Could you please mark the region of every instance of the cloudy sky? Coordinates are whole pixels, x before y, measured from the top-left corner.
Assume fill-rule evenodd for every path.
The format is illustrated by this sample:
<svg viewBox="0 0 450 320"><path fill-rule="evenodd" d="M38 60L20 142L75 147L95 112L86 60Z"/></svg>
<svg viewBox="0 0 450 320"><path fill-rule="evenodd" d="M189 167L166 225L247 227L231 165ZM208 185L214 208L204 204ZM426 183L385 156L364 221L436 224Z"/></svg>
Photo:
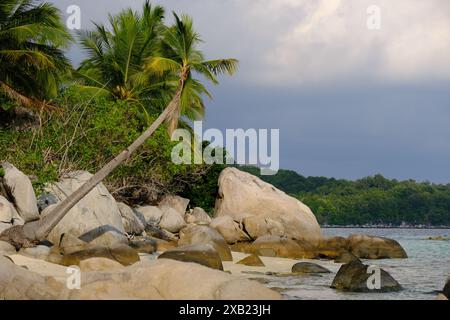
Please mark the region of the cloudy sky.
<svg viewBox="0 0 450 320"><path fill-rule="evenodd" d="M207 103L206 127L219 128L280 128L280 157L281 167L295 170L305 175L345 178L358 178L379 173L391 178L424 180L450 183L450 1L445 0L166 0L156 2L164 5L167 10L191 15L205 43L203 48L209 58L222 57L236 57L241 61L237 76L223 79L221 85L212 89L215 99ZM108 12L115 13L126 7L140 8L144 0L54 0L64 13L71 4L80 5L82 16L82 28L91 28L91 20L106 21ZM366 11L374 5L381 9L380 30L369 30L367 23L374 11ZM81 51L74 47L69 53L75 64L82 59Z"/></svg>

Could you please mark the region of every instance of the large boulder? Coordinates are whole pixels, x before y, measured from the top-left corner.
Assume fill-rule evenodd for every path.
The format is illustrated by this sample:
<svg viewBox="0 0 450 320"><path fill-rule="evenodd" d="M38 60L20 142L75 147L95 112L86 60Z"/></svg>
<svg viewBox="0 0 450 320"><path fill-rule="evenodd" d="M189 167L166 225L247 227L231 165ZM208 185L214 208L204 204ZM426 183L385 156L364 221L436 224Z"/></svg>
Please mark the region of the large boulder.
<svg viewBox="0 0 450 320"><path fill-rule="evenodd" d="M182 215L177 211L171 207L166 206L162 206L160 210L164 213L159 223L159 227L173 233L176 233L186 226L186 223L184 219L184 214Z"/></svg>
<svg viewBox="0 0 450 320"><path fill-rule="evenodd" d="M137 235L142 234L145 229L145 225L144 224L135 213L133 209L127 205L123 203L117 203L120 213L122 217L122 221L124 228L125 232L128 234L132 234Z"/></svg>
<svg viewBox="0 0 450 320"><path fill-rule="evenodd" d="M80 266L82 273L80 290L68 290L66 284L68 275L62 267L39 260L28 259L20 264L25 266L21 268L8 258L0 256L0 300L47 300L65 299L88 300L139 299L148 300L277 300L281 299L280 294L253 281L238 278L222 271L216 270L194 263L179 262L172 259L160 259L153 261L140 262L128 267L122 267L114 263L101 259L85 260ZM58 272L60 277L53 276L52 272Z"/></svg>
<svg viewBox="0 0 450 320"><path fill-rule="evenodd" d="M10 259L0 255L0 300L54 300L68 298L68 290L65 285L57 281L52 277L44 276L30 271L17 265Z"/></svg>
<svg viewBox="0 0 450 320"><path fill-rule="evenodd" d="M195 245L200 244L211 244L216 250L219 254L222 261L233 261L231 251L228 245L220 233L214 229L207 226L199 225L190 225L180 231L180 240L178 241L178 245L183 246Z"/></svg>
<svg viewBox="0 0 450 320"><path fill-rule="evenodd" d="M362 235L351 235L348 239L348 243L349 251L357 257L365 259L384 259L407 258L407 254L400 244L396 241L392 239Z"/></svg>
<svg viewBox="0 0 450 320"><path fill-rule="evenodd" d="M401 285L388 273L384 270L380 268L380 288L369 288L368 281L370 277L375 276L374 274L368 271L368 266L363 264L359 261L354 261L352 262L341 266L332 283L331 288L343 291L356 292L379 292L398 291L402 289Z"/></svg>
<svg viewBox="0 0 450 320"><path fill-rule="evenodd" d="M274 236L262 236L252 243L239 243L232 246L232 249L236 251L243 252L251 254L252 253L262 256L269 257L275 257L295 259L312 259L316 257L316 254L313 247L309 244L305 242Z"/></svg>
<svg viewBox="0 0 450 320"><path fill-rule="evenodd" d="M49 241L58 246L63 235L69 235L78 238L84 242L107 247L115 245L119 243L126 243L127 241L120 211L118 206L115 200L102 183L100 183L76 205L72 208L50 233L48 237ZM89 173L84 171L76 171L66 175L58 182L51 184L46 187L47 191L57 196L60 202L79 188L93 176ZM54 206L50 206L43 211L42 215L48 214Z"/></svg>
<svg viewBox="0 0 450 320"><path fill-rule="evenodd" d="M279 237L285 236L285 228L281 222L273 219L259 216L248 216L243 218L242 223L243 227L246 232L252 239L256 239L261 236L268 235L277 236L281 236Z"/></svg>
<svg viewBox="0 0 450 320"><path fill-rule="evenodd" d="M252 238L255 238L269 234L269 230L273 230L278 235L282 232L284 236L292 239L305 240L312 242L318 241L322 236L320 227L313 213L306 205L258 178L248 173L243 172L235 168L226 168L222 172L219 178L219 190L218 197L216 201L215 212L215 217L230 216L236 221L242 221L244 217L253 216L257 216L256 221L250 221L257 226L253 232ZM266 222L267 228L260 227Z"/></svg>
<svg viewBox="0 0 450 320"><path fill-rule="evenodd" d="M170 207L172 208L179 213L184 217L185 214L187 210L188 205L190 201L189 199L186 199L179 196L173 195L165 195L160 201L158 205L158 207L162 208L163 207Z"/></svg>
<svg viewBox="0 0 450 320"><path fill-rule="evenodd" d="M149 224L156 225L158 225L163 215L163 212L158 207L154 206L142 206L135 208L135 210L136 214L145 226Z"/></svg>
<svg viewBox="0 0 450 320"><path fill-rule="evenodd" d="M244 279L239 279L227 273L216 270L194 263L187 263L176 261L172 259L159 259L151 262L142 262L115 272L92 272L84 274L82 278L81 290L75 290L71 291L70 299L90 300L95 299L109 300L113 299L178 300L280 300L280 294L263 286L257 282Z"/></svg>
<svg viewBox="0 0 450 320"><path fill-rule="evenodd" d="M22 225L24 224L24 220L19 216L16 210L12 204L5 198L2 196L0 196L0 233L9 228L10 228L15 225Z"/></svg>
<svg viewBox="0 0 450 320"><path fill-rule="evenodd" d="M84 260L79 263L79 267L82 272L103 271L109 271L120 270L124 268L124 266L116 261L106 258L98 257L94 257L96 258L91 258Z"/></svg>
<svg viewBox="0 0 450 320"><path fill-rule="evenodd" d="M319 256L319 257L331 259L335 259L340 256L345 252L348 252L348 239L341 237L338 236L334 237L327 237L320 240L316 245L316 250Z"/></svg>
<svg viewBox="0 0 450 320"><path fill-rule="evenodd" d="M161 254L157 259L171 259L186 262L191 262L200 264L213 269L223 270L223 265L220 256L214 247L210 244L197 244L195 245L182 246L168 250Z"/></svg>
<svg viewBox="0 0 450 320"><path fill-rule="evenodd" d="M251 239L240 227L239 223L233 220L233 218L229 216L223 216L214 218L210 224L210 227L216 229L224 238L228 244L234 244L240 242L250 241Z"/></svg>
<svg viewBox="0 0 450 320"><path fill-rule="evenodd" d="M125 244L118 244L109 247L101 246L93 246L89 245L85 248L78 251L75 251L68 254L64 254L59 264L67 266L78 265L83 261L92 258L106 258L117 262L125 266L131 265L135 263L140 261L138 251Z"/></svg>
<svg viewBox="0 0 450 320"><path fill-rule="evenodd" d="M36 197L32 184L29 178L23 173L11 164L6 162L0 164L4 170L3 185L14 203L18 213L22 219L26 222L34 221L39 219L39 214Z"/></svg>

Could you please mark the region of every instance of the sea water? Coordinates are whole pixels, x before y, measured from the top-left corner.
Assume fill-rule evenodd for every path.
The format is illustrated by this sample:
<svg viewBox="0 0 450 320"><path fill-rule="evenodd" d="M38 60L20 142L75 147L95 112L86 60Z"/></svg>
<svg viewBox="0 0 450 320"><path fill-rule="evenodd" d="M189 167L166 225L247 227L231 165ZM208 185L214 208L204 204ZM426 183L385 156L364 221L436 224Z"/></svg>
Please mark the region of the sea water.
<svg viewBox="0 0 450 320"><path fill-rule="evenodd" d="M277 288L288 299L350 299L363 300L367 299L378 300L391 300L395 299L406 300L431 300L436 299L438 291L442 290L450 273L450 241L439 241L425 240L429 237L442 236L450 237L450 229L345 229L330 228L323 230L325 236L341 236L346 237L352 234L363 234L391 238L397 240L403 247L408 255L408 259L363 260L364 264L380 266L394 277L402 285L403 290L399 292L379 293L346 293L329 288L340 265L330 261L312 261L320 264L330 269L332 273L319 275L283 277L272 277L267 286Z"/></svg>

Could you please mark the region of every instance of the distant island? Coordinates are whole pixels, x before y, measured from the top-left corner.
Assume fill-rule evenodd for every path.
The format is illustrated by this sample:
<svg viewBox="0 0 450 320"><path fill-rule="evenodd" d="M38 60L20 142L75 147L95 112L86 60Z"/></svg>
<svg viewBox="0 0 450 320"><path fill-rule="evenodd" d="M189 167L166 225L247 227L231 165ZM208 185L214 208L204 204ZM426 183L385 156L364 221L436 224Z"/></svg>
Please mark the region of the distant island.
<svg viewBox="0 0 450 320"><path fill-rule="evenodd" d="M379 174L354 181L349 180L321 177L305 177L292 170L280 170L275 176L260 176L258 168L248 166L239 168L257 176L287 193L296 197L310 207L315 214L321 226L348 226L381 227L450 227L450 184L445 185L426 182L417 182L413 180L401 181L388 179Z"/></svg>

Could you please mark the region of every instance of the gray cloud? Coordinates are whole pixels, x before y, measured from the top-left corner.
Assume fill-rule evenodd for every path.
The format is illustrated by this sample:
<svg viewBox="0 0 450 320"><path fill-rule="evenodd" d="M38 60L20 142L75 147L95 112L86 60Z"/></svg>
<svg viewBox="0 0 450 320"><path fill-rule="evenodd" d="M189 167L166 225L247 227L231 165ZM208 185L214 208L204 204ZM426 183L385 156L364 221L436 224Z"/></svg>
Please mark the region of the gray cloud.
<svg viewBox="0 0 450 320"><path fill-rule="evenodd" d="M281 167L294 169L305 175L319 175L352 178L381 173L393 178L427 180L438 182L450 182L450 142L450 59L450 3L446 0L370 0L327 1L285 0L260 0L256 1L228 0L166 0L157 2L172 10L193 16L198 30L205 42L204 49L209 57L238 57L241 62L239 74L231 79L223 79L222 86L211 88L216 98L208 104L206 126L221 128L281 128ZM141 8L142 1L95 0L60 0L55 2L63 11L68 5L77 4L82 8L83 27L88 28L91 20L106 21L108 12L115 13L125 7ZM369 4L379 5L382 10L382 30L369 32L365 26L367 15L365 10ZM80 61L82 54L78 48L73 48L69 53L75 63Z"/></svg>

